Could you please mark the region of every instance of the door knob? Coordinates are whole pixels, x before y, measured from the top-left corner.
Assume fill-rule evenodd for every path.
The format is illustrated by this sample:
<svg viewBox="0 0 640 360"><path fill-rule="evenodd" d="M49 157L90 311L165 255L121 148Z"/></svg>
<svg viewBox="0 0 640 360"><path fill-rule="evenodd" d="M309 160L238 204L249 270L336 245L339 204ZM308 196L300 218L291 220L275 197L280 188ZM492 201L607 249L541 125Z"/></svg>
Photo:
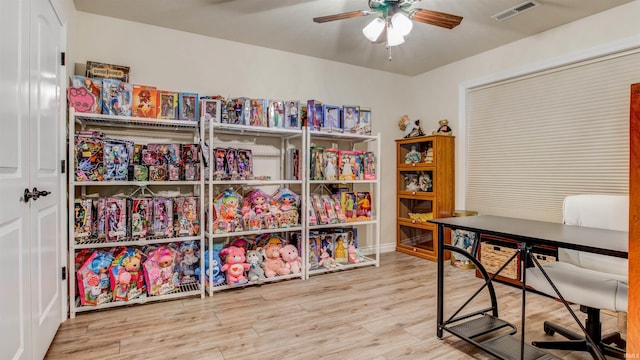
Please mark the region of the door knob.
<svg viewBox="0 0 640 360"><path fill-rule="evenodd" d="M42 196L43 197L48 195L52 193L48 191L39 191L35 186L31 192L28 188L25 188L23 196L23 199L25 203L29 201L29 199L37 200L38 198Z"/></svg>

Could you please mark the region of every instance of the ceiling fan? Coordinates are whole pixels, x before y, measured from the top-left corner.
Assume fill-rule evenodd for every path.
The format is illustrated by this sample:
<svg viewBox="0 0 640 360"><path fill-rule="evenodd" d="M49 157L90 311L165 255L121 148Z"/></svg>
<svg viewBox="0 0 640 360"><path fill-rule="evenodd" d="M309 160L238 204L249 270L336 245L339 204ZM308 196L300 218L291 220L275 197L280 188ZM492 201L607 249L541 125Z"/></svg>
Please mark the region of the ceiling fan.
<svg viewBox="0 0 640 360"><path fill-rule="evenodd" d="M386 42L387 46L393 46L402 44L406 35L411 31L413 24L411 20L427 24L438 26L449 29L453 28L460 24L463 18L458 16L440 12L411 7L421 0L368 0L369 10L361 10L319 17L314 18L313 21L317 23L322 23L331 21L347 19L375 14L379 15L363 29L363 33L368 39L374 43Z"/></svg>

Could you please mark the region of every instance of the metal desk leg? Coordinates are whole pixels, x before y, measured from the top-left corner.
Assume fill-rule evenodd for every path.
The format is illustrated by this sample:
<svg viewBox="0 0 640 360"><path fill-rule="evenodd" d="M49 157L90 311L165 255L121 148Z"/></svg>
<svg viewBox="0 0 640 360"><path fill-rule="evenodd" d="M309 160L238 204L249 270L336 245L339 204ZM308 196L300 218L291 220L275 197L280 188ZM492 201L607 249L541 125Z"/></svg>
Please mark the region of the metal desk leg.
<svg viewBox="0 0 640 360"><path fill-rule="evenodd" d="M444 235L445 229L444 225L438 224L437 263L437 337L441 339L443 335L443 318L444 284Z"/></svg>

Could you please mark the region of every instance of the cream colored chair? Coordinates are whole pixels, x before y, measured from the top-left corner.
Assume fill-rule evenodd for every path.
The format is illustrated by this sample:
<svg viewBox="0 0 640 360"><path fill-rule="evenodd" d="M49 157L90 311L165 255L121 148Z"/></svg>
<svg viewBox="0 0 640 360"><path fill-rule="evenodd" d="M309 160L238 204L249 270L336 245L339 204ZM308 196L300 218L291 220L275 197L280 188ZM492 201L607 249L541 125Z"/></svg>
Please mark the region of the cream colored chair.
<svg viewBox="0 0 640 360"><path fill-rule="evenodd" d="M568 303L580 304L581 311L587 313L585 328L589 336L599 347L604 354L618 358L624 358L625 339L626 323L622 325L623 329L615 334L601 335L600 310L608 310L621 313L622 318L626 319L628 282L628 263L626 259L567 249L558 249L558 261L544 264L543 268ZM628 231L628 215L629 201L627 195L576 195L565 198L563 208L564 224L623 231ZM544 322L544 332L550 335L557 333L569 339L564 341L536 341L531 344L542 348L586 351L593 352L584 336L549 322ZM558 297L538 268L527 268L526 283L537 291L556 297Z"/></svg>

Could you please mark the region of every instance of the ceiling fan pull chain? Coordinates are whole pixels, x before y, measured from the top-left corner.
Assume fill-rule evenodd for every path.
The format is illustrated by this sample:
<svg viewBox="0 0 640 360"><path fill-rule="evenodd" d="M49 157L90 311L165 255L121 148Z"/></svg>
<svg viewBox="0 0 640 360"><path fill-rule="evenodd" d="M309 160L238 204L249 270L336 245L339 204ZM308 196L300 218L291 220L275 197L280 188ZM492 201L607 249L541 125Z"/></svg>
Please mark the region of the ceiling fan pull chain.
<svg viewBox="0 0 640 360"><path fill-rule="evenodd" d="M388 60L391 61L392 61L391 49L392 47L387 45L387 48L389 52L389 55Z"/></svg>

